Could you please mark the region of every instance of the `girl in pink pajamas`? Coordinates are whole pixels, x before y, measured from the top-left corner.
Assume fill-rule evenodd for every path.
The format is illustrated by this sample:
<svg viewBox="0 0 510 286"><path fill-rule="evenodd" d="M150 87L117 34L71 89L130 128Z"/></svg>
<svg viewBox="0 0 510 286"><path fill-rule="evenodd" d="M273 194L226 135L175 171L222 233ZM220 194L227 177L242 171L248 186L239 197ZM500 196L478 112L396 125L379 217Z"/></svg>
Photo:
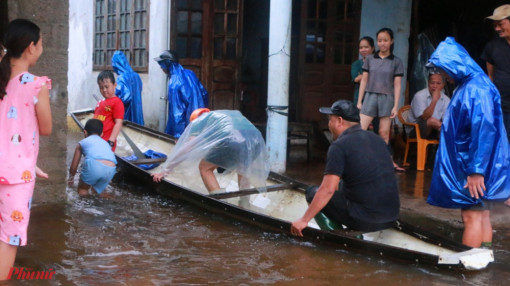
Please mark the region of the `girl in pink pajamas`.
<svg viewBox="0 0 510 286"><path fill-rule="evenodd" d="M39 149L39 135L50 135L52 128L52 123L49 96L49 89L51 89L51 80L46 77L39 77L28 73L28 69L35 65L43 51L42 40L39 27L28 20L18 19L9 23L4 39L4 45L6 52L0 63L0 259L0 280L5 280L11 267L13 267L18 246L24 246L27 242L27 230L30 214L31 200L34 188L36 171L36 162Z"/></svg>

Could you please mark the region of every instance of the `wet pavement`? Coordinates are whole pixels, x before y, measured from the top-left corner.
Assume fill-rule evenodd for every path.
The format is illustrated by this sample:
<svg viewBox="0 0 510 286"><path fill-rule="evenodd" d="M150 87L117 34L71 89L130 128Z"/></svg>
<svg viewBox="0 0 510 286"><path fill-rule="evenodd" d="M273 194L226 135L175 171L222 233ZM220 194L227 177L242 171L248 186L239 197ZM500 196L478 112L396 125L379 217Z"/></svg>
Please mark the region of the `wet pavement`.
<svg viewBox="0 0 510 286"><path fill-rule="evenodd" d="M417 217L422 216L441 223L445 223L457 228L462 228L462 222L459 210L451 209L444 209L432 206L426 203L427 196L431 181L432 171L434 160L434 153L428 155L425 171L416 171L416 157L415 150L411 147L408 160L410 165L406 167L406 172L395 172L399 186L401 205L401 214L404 218L406 216ZM304 182L311 184L320 184L322 179L326 155L327 147L314 148L313 153L313 158L311 162L306 162L303 146L293 146L291 150L291 155L288 162L287 174L294 178L298 178ZM510 232L510 207L505 206L503 203L497 203L491 213L491 220L494 227ZM401 163L401 155L403 156L402 146L398 146L394 153L398 163Z"/></svg>
<svg viewBox="0 0 510 286"><path fill-rule="evenodd" d="M483 271L456 271L421 265L407 264L378 257L364 255L354 251L337 250L325 245L308 242L287 235L263 231L258 228L175 201L156 195L149 189L126 177L116 176L108 190L112 193L112 199L78 198L75 188L65 189L66 200L34 205L29 232L29 245L19 249L16 266L37 270L56 271L55 278L45 281L38 281L37 285L203 285L207 284L226 285L391 285L506 285L510 279L510 225L506 219L510 213L510 208L498 207L494 212L494 249L496 261ZM425 201L431 172L410 171L396 174L401 192L402 217L453 239L460 240L462 227L459 210L445 210L427 205ZM309 183L319 184L324 166L325 149L314 150L312 160L307 162L301 145L293 145L290 153L287 174ZM82 134L69 131L67 161L69 165L76 142L82 138ZM33 285L35 281L11 281L9 285Z"/></svg>

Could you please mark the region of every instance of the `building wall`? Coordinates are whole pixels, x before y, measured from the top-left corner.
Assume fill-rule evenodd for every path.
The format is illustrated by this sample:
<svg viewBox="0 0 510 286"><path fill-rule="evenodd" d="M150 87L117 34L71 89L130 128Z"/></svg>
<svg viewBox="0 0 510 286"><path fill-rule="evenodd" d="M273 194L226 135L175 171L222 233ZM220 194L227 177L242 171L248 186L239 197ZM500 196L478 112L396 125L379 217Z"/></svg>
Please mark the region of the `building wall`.
<svg viewBox="0 0 510 286"><path fill-rule="evenodd" d="M362 7L360 34L360 37L366 36L370 36L376 40L376 34L378 30L386 26L394 31L394 54L402 60L404 65L404 71L407 71L409 44L409 40L411 23L412 1L406 0L362 0ZM404 103L407 78L407 74L405 74L402 83L402 90L400 98L400 107ZM395 15L399 15L399 17L395 17Z"/></svg>
<svg viewBox="0 0 510 286"><path fill-rule="evenodd" d="M86 1L69 1L69 65L68 69L69 83L68 87L69 95L68 111L94 107L95 103L92 94L100 95L96 83L97 71L92 70L92 54L94 26L94 0ZM149 27L149 67L147 73L140 74L143 82L142 96L145 122L147 126L163 130L166 123L166 102L159 99L166 96L167 90L166 83L167 79L153 59L168 47L170 34L170 10L171 1L163 0L151 0L149 11L150 22ZM376 31L383 27L388 27L393 29L395 33L395 54L401 58L407 71L408 44L412 1L404 0L364 0L362 8L360 36L369 35L375 38ZM263 81L259 78L265 68L256 63L260 61L259 53L263 51L259 46L265 42L261 36L262 27L269 18L257 11L252 18L261 20L255 27L251 27L245 23L245 40L244 53L245 69L242 74L246 84ZM249 98L258 96L256 89L254 94L247 94L246 101L242 104L249 104ZM261 5L258 1L247 1L247 7ZM405 75L402 85L402 95L405 93L407 75ZM401 105L405 97L401 96ZM393 15L404 15L398 18ZM251 35L250 29L256 35ZM252 104L258 107L257 102Z"/></svg>
<svg viewBox="0 0 510 286"><path fill-rule="evenodd" d="M49 174L50 180L37 180L34 196L34 203L49 202L65 199L66 157L67 148L66 143L67 130L66 126L67 84L67 76L66 69L68 58L67 50L68 44L68 1L54 0L16 0L8 0L8 15L9 21L18 18L24 18L32 21L40 27L43 40L44 51L36 66L30 69L33 74L40 75L46 75L52 79L52 88L50 92L53 121L53 131L51 136L47 137L41 136L38 165Z"/></svg>
<svg viewBox="0 0 510 286"><path fill-rule="evenodd" d="M79 109L93 108L96 104L92 94L100 95L96 80L99 71L93 71L93 64L92 60L94 31L94 0L87 1L69 1L69 52L68 71L69 83L67 87L69 94L69 102L67 110L71 111ZM159 98L166 96L166 84L167 78L153 59L159 55L163 50L168 49L169 40L169 0L151 0L149 10L149 37L148 52L149 64L147 73L140 73L143 85L142 97L145 125L155 129L163 130L166 123L165 118L166 102Z"/></svg>
<svg viewBox="0 0 510 286"><path fill-rule="evenodd" d="M93 39L94 25L93 27L94 9L93 0L87 1L69 1L69 43L68 54L69 56L67 73L69 80L67 88L69 93L69 101L67 110L71 111L79 109L92 108L96 105L92 93L100 96L95 79L92 74L92 69L93 63L92 59Z"/></svg>

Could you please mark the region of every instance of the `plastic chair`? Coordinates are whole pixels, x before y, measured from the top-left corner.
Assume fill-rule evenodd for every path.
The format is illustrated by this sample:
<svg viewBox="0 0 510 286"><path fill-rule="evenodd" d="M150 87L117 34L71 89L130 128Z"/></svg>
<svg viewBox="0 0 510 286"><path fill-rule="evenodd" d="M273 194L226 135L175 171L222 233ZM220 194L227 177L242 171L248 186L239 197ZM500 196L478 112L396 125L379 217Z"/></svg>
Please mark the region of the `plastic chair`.
<svg viewBox="0 0 510 286"><path fill-rule="evenodd" d="M428 145L433 144L439 144L439 140L435 140L423 139L421 136L419 126L417 123L408 122L408 116L411 111L411 105L405 105L400 108L398 112L398 117L401 123L405 126L409 126L414 128L416 133L416 138L407 138L405 152L404 161L403 165L408 166L407 160L409 148L410 143L417 143L417 170L422 171L424 170L427 156L427 149Z"/></svg>

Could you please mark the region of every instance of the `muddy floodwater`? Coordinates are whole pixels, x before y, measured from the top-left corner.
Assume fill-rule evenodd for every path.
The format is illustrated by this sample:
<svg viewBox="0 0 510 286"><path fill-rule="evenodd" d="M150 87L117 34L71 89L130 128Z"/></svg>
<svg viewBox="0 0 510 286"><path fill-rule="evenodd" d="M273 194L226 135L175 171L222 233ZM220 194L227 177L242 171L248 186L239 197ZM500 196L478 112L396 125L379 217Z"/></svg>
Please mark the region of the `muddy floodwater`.
<svg viewBox="0 0 510 286"><path fill-rule="evenodd" d="M19 249L16 266L42 271L56 271L52 280L38 281L40 285L288 285L508 285L510 278L510 235L508 229L496 230L494 242L496 262L483 271L474 272L443 269L428 266L409 264L374 256L368 256L352 251L338 250L329 246L308 242L287 235L270 232L176 201L159 196L128 178L117 176L109 189L112 193L111 199L79 198L71 187L66 190L66 200L59 202L34 205L29 231L29 246ZM456 239L460 237L461 229L429 223L428 227L447 234ZM80 133L68 132L68 164L76 142L83 137ZM401 188L405 188L403 196L413 196L416 190L409 190L413 174L406 174L406 179L401 179ZM34 285L33 281L12 281L11 285ZM426 218L419 223L427 224ZM50 190L54 192L65 190Z"/></svg>

